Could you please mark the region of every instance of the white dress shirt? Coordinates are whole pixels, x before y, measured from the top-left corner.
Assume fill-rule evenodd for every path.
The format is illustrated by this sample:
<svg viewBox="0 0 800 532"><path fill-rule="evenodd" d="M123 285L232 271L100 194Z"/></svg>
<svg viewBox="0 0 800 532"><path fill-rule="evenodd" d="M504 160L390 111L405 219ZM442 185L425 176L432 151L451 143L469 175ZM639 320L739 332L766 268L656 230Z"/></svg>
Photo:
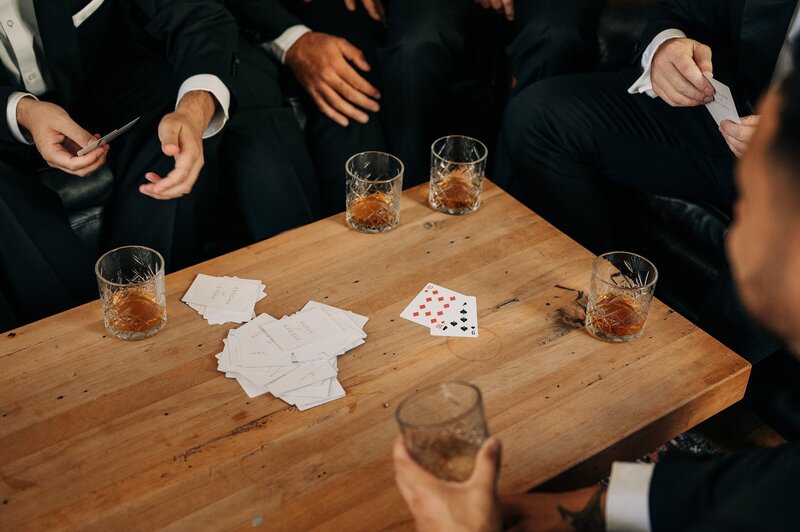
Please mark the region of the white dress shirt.
<svg viewBox="0 0 800 532"><path fill-rule="evenodd" d="M643 73L631 86L627 91L631 94L645 93L652 98L657 97L652 87L651 74L652 62L655 55L660 46L669 40L677 38L685 38L686 34L680 30L676 29L668 29L658 33L645 50L641 59L641 65L643 69Z"/></svg>
<svg viewBox="0 0 800 532"><path fill-rule="evenodd" d="M277 39L263 44L263 48L282 64L285 64L285 56L288 51L297 41L301 37L312 30L304 25L295 25L284 31Z"/></svg>
<svg viewBox="0 0 800 532"><path fill-rule="evenodd" d="M613 462L606 499L605 513L606 529L610 532L647 532L651 531L649 504L650 485L655 465L624 462Z"/></svg>
<svg viewBox="0 0 800 532"><path fill-rule="evenodd" d="M32 0L0 0L0 61L12 80L24 86L26 90L12 93L9 97L6 108L6 122L13 136L19 141L26 144L33 144L32 139L23 133L17 121L17 105L21 99L41 96L52 89L52 81L46 62L42 60L45 56ZM179 88L177 102L188 92L198 90L210 92L217 101L217 110L202 138L208 138L219 132L227 121L230 102L230 91L218 77L210 74L199 74L186 79ZM105 0L93 0L72 17L73 25L77 28L97 10Z"/></svg>

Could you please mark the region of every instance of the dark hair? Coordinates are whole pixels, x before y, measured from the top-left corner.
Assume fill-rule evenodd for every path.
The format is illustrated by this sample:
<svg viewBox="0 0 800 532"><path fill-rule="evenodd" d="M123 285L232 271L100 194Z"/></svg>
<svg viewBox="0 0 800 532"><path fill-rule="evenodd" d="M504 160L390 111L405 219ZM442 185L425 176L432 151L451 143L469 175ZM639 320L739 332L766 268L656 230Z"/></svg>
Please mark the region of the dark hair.
<svg viewBox="0 0 800 532"><path fill-rule="evenodd" d="M779 123L773 143L772 149L776 156L792 167L798 177L798 183L800 183L800 38L795 39L793 48L794 68L781 84L779 90L781 97L781 109L779 113Z"/></svg>

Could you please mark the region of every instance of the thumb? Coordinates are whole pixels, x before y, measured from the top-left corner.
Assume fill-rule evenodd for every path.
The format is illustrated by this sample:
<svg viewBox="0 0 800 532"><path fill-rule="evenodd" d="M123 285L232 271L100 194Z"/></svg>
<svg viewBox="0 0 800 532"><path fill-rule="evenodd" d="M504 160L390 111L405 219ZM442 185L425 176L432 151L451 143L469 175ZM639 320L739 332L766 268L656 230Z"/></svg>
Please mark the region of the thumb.
<svg viewBox="0 0 800 532"><path fill-rule="evenodd" d="M755 126L757 125L759 121L760 115L748 115L750 116L741 117L741 123L744 125L751 126Z"/></svg>
<svg viewBox="0 0 800 532"><path fill-rule="evenodd" d="M713 78L712 52L710 47L700 43L696 43L693 49L693 59L696 64L703 74Z"/></svg>
<svg viewBox="0 0 800 532"><path fill-rule="evenodd" d="M70 118L66 117L57 126L62 134L77 144L82 147L86 147L88 143L94 140L97 140L93 135L84 129Z"/></svg>
<svg viewBox="0 0 800 532"><path fill-rule="evenodd" d="M158 128L158 136L161 143L162 152L166 155L173 157L180 152L179 142L180 124L170 118L170 115L166 115L160 122Z"/></svg>
<svg viewBox="0 0 800 532"><path fill-rule="evenodd" d="M496 484L499 473L501 460L502 448L500 440L495 437L491 437L483 443L476 456L475 461L475 467L469 482L493 489Z"/></svg>

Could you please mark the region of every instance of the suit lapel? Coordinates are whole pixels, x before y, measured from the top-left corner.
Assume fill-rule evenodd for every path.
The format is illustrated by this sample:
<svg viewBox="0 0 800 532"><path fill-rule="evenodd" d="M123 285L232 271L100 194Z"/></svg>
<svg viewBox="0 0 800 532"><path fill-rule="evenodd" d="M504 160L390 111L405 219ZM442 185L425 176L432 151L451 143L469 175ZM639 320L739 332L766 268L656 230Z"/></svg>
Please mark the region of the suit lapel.
<svg viewBox="0 0 800 532"><path fill-rule="evenodd" d="M797 4L795 0L745 0L740 34L739 53L739 69L748 83L747 97L752 106L769 83L792 16Z"/></svg>
<svg viewBox="0 0 800 532"><path fill-rule="evenodd" d="M47 63L53 79L54 88L63 104L71 103L74 98L81 75L81 52L78 39L77 32L72 23L72 8L68 0L34 0L34 6Z"/></svg>

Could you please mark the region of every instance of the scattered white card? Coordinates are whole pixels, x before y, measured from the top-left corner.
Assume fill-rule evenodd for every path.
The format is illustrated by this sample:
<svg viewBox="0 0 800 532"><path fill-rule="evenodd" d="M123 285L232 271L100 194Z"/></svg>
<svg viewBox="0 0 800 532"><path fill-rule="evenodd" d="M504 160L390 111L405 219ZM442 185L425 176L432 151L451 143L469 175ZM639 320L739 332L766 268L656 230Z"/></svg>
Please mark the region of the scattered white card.
<svg viewBox="0 0 800 532"><path fill-rule="evenodd" d="M716 122L718 126L725 120L729 120L737 124L741 123L730 88L726 85L713 78L706 76L706 78L711 83L715 90L714 101L705 105L708 110Z"/></svg>
<svg viewBox="0 0 800 532"><path fill-rule="evenodd" d="M345 391L337 379L338 368L337 357L364 343L367 334L362 330L369 318L351 312L310 300L298 313L277 320L263 313L237 329L231 330L224 342L223 351L217 355L217 369L238 382L249 397L257 397L268 392L301 410L312 408L345 396Z"/></svg>
<svg viewBox="0 0 800 532"><path fill-rule="evenodd" d="M255 318L254 308L256 303L266 296L265 285L258 280L241 279L237 277L216 277L199 273L182 299L185 303L203 316L210 324L239 323L245 323Z"/></svg>

